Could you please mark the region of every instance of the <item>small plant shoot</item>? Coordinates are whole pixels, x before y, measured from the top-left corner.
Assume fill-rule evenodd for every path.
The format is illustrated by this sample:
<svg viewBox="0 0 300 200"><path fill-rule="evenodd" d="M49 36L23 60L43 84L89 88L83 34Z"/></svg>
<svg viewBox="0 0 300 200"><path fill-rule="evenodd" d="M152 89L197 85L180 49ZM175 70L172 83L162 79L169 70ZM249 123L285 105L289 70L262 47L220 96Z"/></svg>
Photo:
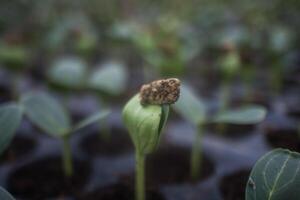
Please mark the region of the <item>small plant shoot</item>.
<svg viewBox="0 0 300 200"><path fill-rule="evenodd" d="M177 112L185 119L195 126L197 129L197 134L194 136L196 137L193 144L191 156L191 167L190 171L192 180L196 180L200 175L200 171L202 158L202 154L201 143L202 139L203 125L210 123L217 123L240 124L255 124L260 122L264 119L266 115L266 111L263 107L254 105L252 106L248 106L233 110L227 110L216 114L211 117L208 117L206 104L200 97L196 96L192 89L186 84L182 84L181 97L174 107Z"/></svg>
<svg viewBox="0 0 300 200"><path fill-rule="evenodd" d="M100 120L107 116L109 112L106 110L95 114L80 122L76 125L72 126L69 114L68 114L60 103L50 96L44 93L33 93L25 95L22 99L22 102L25 108L25 112L29 119L41 129L46 133L54 137L61 139L63 144L63 166L65 174L68 177L72 176L73 172L73 166L72 161L71 148L69 142L72 133L95 122Z"/></svg>
<svg viewBox="0 0 300 200"><path fill-rule="evenodd" d="M292 152L286 149L276 149L268 153L258 160L253 169L249 178L246 189L246 200L299 200L300 194L300 189L299 191L300 183L300 154L296 152Z"/></svg>
<svg viewBox="0 0 300 200"><path fill-rule="evenodd" d="M149 83L154 87L150 87L152 92L148 95L143 95L145 85L141 88L141 92L130 99L123 109L123 120L125 125L128 130L132 140L135 147L136 155L136 200L145 200L145 176L144 178L145 170L145 161L146 155L152 153L157 147L159 143L161 132L166 123L168 117L169 109L170 104L175 102L178 98L179 94L179 89L180 83L178 79L166 79L164 80L160 80ZM177 96L173 98L173 101L168 101L169 104L166 104L165 101L169 94L173 95L174 90ZM156 96L160 96L161 104L158 104L157 101ZM172 88L174 80L177 84L175 88ZM160 84L165 83L167 84Z"/></svg>

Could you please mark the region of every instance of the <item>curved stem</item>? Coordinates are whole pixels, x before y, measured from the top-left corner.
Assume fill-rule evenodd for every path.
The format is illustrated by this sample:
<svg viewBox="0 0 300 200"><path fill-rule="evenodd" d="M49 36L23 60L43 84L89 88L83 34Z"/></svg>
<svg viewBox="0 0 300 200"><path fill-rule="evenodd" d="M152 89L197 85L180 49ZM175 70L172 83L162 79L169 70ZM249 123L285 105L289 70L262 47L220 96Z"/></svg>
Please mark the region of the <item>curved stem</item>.
<svg viewBox="0 0 300 200"><path fill-rule="evenodd" d="M198 125L197 130L197 132L195 136L196 137L193 144L191 156L191 167L190 171L192 180L197 180L195 179L199 178L201 168L202 156L202 148L201 144L202 136L202 125Z"/></svg>
<svg viewBox="0 0 300 200"><path fill-rule="evenodd" d="M73 173L73 165L72 160L71 149L69 141L69 136L64 136L63 139L63 167L65 174L67 177L71 177Z"/></svg>
<svg viewBox="0 0 300 200"><path fill-rule="evenodd" d="M136 200L145 200L145 165L145 157L144 155L139 153L140 152L136 152L136 173L135 194Z"/></svg>

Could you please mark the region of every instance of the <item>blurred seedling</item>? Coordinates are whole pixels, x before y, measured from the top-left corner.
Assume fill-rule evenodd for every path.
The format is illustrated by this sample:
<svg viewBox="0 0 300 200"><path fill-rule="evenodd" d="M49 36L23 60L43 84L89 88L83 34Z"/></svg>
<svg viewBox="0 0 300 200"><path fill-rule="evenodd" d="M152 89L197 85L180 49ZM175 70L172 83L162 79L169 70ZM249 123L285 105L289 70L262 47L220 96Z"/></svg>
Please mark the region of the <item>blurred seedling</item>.
<svg viewBox="0 0 300 200"><path fill-rule="evenodd" d="M181 88L181 96L177 103L175 104L174 109L186 120L192 124L197 128L191 154L190 165L190 169L191 177L194 181L199 177L201 172L202 152L201 141L202 143L203 131L204 125L211 123L218 124L222 123L227 124L235 124L239 125L248 124L254 124L258 123L264 119L266 114L266 110L261 106L253 105L244 106L240 108L232 110L225 110L221 112L218 112L212 116L208 116L208 104L203 101L200 97L196 96L195 92L187 85L183 84Z"/></svg>
<svg viewBox="0 0 300 200"><path fill-rule="evenodd" d="M95 91L98 95L98 99L104 109L107 109L109 105L108 101L110 97L115 96L119 96L125 91L127 83L128 76L124 64L118 61L109 61L97 66L96 66L94 70L89 71L86 63L81 59L77 57L65 57L58 60L54 62L52 66L48 72L48 77L51 83L54 83L55 86L63 89L69 93L75 90L81 91L89 89ZM106 139L109 137L109 127L107 122L102 122L102 133L104 133L100 136Z"/></svg>
<svg viewBox="0 0 300 200"><path fill-rule="evenodd" d="M21 102L24 108L25 113L33 123L46 133L61 140L63 144L63 168L66 176L68 177L72 176L73 172L73 166L71 150L70 143L70 138L73 133L91 124L103 119L109 114L109 110L104 110L100 112L96 113L85 119L75 125L71 125L71 122L69 114L59 102L54 98L44 93L30 93L23 96Z"/></svg>
<svg viewBox="0 0 300 200"><path fill-rule="evenodd" d="M131 98L125 106L122 114L124 123L130 135L132 140L135 147L136 169L136 175L135 192L136 200L145 200L145 160L147 155L155 151L159 143L160 138L162 130L166 123L168 117L170 104L164 104L165 102L174 103L178 97L178 93L176 96L176 91L179 92L179 85L175 86L173 92L167 93L173 96L173 101L167 101L165 94L160 99L155 98L157 95L155 92L151 94L151 91L158 91L157 88L158 87L164 91L169 91L170 87L162 88L161 82L157 81L152 85L147 85L146 88L143 86L140 93ZM151 90L146 89L150 86ZM156 101L153 101L154 98Z"/></svg>
<svg viewBox="0 0 300 200"><path fill-rule="evenodd" d="M141 55L145 62L145 76L146 80L158 75L162 77L177 76L181 76L184 74L187 61L194 57L198 51L197 45L195 45L195 42L191 42L193 38L190 35L183 31L186 25L175 16L170 16L166 15L156 19L151 23L138 23L140 22L132 23L127 23L131 30L124 28L126 24L122 26L120 24L114 27L114 35L130 40Z"/></svg>
<svg viewBox="0 0 300 200"><path fill-rule="evenodd" d="M21 44L13 44L15 43L10 44L9 42L3 41L1 42L0 43L0 61L1 65L10 71L10 77L12 81L11 83L12 93L13 98L16 99L19 97L19 86L24 74L28 68L29 66L28 64L31 57L29 49L28 49Z"/></svg>
<svg viewBox="0 0 300 200"><path fill-rule="evenodd" d="M300 154L286 149L276 149L267 153L258 160L252 170L246 186L245 199L248 200L256 200L260 199L277 200L298 200L300 195L300 189L299 191L300 183L300 172L299 168L300 158Z"/></svg>

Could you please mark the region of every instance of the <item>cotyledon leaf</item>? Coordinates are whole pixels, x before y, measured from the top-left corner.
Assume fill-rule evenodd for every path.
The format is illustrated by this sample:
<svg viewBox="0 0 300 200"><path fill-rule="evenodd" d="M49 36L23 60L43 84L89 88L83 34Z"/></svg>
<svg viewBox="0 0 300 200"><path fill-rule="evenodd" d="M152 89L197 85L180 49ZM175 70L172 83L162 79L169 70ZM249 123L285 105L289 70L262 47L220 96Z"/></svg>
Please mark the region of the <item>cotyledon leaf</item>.
<svg viewBox="0 0 300 200"><path fill-rule="evenodd" d="M213 118L211 121L217 123L223 123L242 124L253 124L261 122L265 117L267 112L265 108L261 106L255 105L248 105L250 106L245 106L237 109L231 110L227 110L223 112L219 113L215 116Z"/></svg>
<svg viewBox="0 0 300 200"><path fill-rule="evenodd" d="M288 150L284 149L275 149L265 155L257 162L252 170L251 174L248 181L246 189L246 200L300 200L300 154L296 152L292 152Z"/></svg>
<svg viewBox="0 0 300 200"><path fill-rule="evenodd" d="M33 123L34 123L40 128L48 134L55 136L62 137L70 133L71 129L71 121L69 116L61 104L55 99L49 95L45 93L32 93L24 96L21 101L25 109L25 113Z"/></svg>
<svg viewBox="0 0 300 200"><path fill-rule="evenodd" d="M0 187L0 199L3 200L15 200L15 198L13 198L13 196L4 189L5 188Z"/></svg>
<svg viewBox="0 0 300 200"><path fill-rule="evenodd" d="M139 95L135 95L125 106L123 110L123 120L129 132L137 151L144 154L150 153L156 149L158 142L159 144L160 134L166 122L168 115L169 110L169 106L152 105L142 106L140 103Z"/></svg>
<svg viewBox="0 0 300 200"><path fill-rule="evenodd" d="M1 105L0 110L0 153L2 153L7 147L10 143L21 121L22 115L23 112L21 107L15 104L10 103L12 104L9 104Z"/></svg>

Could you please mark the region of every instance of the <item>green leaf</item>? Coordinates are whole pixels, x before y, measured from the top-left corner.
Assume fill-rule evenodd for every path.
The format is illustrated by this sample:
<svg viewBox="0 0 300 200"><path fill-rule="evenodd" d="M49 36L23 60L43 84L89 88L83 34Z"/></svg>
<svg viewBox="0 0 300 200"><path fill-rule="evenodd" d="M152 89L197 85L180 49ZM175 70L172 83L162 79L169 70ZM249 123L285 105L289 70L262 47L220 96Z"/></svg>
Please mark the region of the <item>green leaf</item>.
<svg viewBox="0 0 300 200"><path fill-rule="evenodd" d="M15 198L8 192L4 189L5 188L0 187L0 199L3 200L15 200Z"/></svg>
<svg viewBox="0 0 300 200"><path fill-rule="evenodd" d="M265 155L257 162L252 170L251 174L248 181L246 189L246 200L299 200L300 194L300 154L298 153L283 149L277 149L270 152Z"/></svg>
<svg viewBox="0 0 300 200"><path fill-rule="evenodd" d="M57 100L46 94L42 93L35 93L26 95L22 98L22 102L25 108L25 112L33 123L34 123L40 128L48 134L55 136L62 137L70 133L71 129L70 120L69 116L66 112L62 106Z"/></svg>
<svg viewBox="0 0 300 200"><path fill-rule="evenodd" d="M139 99L139 95L137 94L126 104L123 110L123 120L125 125L129 132L137 151L140 153L145 154L153 152L156 148L159 142L160 138L161 132L168 118L169 106L165 105L166 106L152 105L142 106Z"/></svg>
<svg viewBox="0 0 300 200"><path fill-rule="evenodd" d="M67 57L56 60L53 64L48 72L48 77L50 81L58 85L69 88L80 88L84 86L86 77L86 65L84 61L76 57Z"/></svg>
<svg viewBox="0 0 300 200"><path fill-rule="evenodd" d="M238 109L225 111L218 114L212 119L212 122L218 123L222 123L241 124L253 124L261 122L265 117L267 112L265 108L261 106L257 106L253 105L254 106L246 106Z"/></svg>
<svg viewBox="0 0 300 200"><path fill-rule="evenodd" d="M5 104L7 105L2 105L0 108L0 154L7 148L13 138L22 118L22 114L23 112L21 107L15 104Z"/></svg>
<svg viewBox="0 0 300 200"><path fill-rule="evenodd" d="M83 128L91 124L101 120L108 116L110 112L109 110L106 110L96 113L81 121L76 125L74 126L73 131L78 131L78 130Z"/></svg>
<svg viewBox="0 0 300 200"><path fill-rule="evenodd" d="M186 120L195 125L197 125L200 123L205 122L206 112L205 104L202 101L199 97L197 97L190 87L188 85L182 84L180 94L181 92L180 97L176 104L174 106L175 111L176 111Z"/></svg>
<svg viewBox="0 0 300 200"><path fill-rule="evenodd" d="M122 93L125 90L127 82L127 73L125 67L121 63L113 61L112 61L105 64L104 65L93 72L89 80L89 87L93 89L102 91L112 95L118 95Z"/></svg>

